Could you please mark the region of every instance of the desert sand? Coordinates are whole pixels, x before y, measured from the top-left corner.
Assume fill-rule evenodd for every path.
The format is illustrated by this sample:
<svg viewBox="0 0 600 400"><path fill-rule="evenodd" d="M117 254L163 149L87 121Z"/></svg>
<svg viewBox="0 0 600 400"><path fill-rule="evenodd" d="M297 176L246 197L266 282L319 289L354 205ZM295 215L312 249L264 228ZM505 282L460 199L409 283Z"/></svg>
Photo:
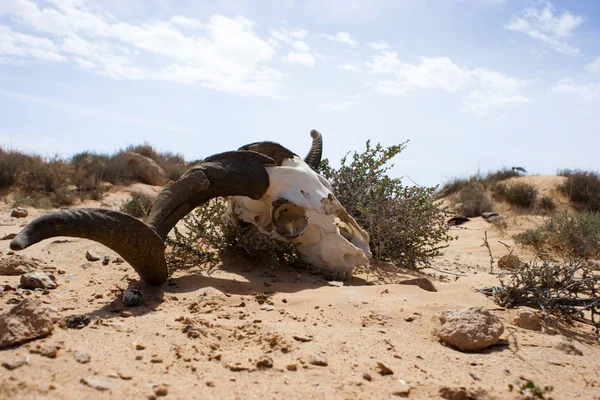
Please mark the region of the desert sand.
<svg viewBox="0 0 600 400"><path fill-rule="evenodd" d="M537 223L539 217L515 215L507 219L507 228L500 230L478 217L452 231L459 237L423 274L438 288L435 293L417 287L398 283L419 273L393 270L383 265L373 266L340 285L308 272L283 266L274 270L239 259L228 259L209 271L201 268L176 271L163 287L146 287L129 265L86 261L86 251L91 250L114 261L118 254L97 243L83 239L53 237L18 253L41 260L45 269L53 272L59 284L58 289L0 293L0 313L12 308L11 298L36 297L49 306L56 322L74 315L89 315L91 323L79 329L64 329L57 324L52 335L0 351L0 362L25 359L27 363L16 369L0 368L0 399L133 399L162 397L176 399L376 399L404 397L419 399L453 398L520 399L519 386L529 379L539 386L553 386L549 399L600 399L600 347L589 325L578 324L535 331L518 328L512 321L518 310L505 310L474 289L498 284L497 265L491 275L488 252L481 244L486 230L495 259L509 252L503 243L513 245L511 235ZM464 353L440 343L435 334L442 311L473 306L489 308L506 326L500 344L476 353ZM19 232L22 226L47 211L28 208L28 218L11 218L9 202L0 201L0 236ZM128 287L142 290L143 304L116 312L112 304ZM117 209L132 190L156 191L160 188L138 185L109 193L101 206ZM0 285L19 286L19 276L0 276ZM0 257L7 257L10 240L1 240ZM58 350L53 358L39 354L40 349ZM522 257L532 257L527 251L518 250ZM77 206L100 206L97 201ZM546 184L548 179L533 177ZM552 191L552 184L543 190Z"/></svg>

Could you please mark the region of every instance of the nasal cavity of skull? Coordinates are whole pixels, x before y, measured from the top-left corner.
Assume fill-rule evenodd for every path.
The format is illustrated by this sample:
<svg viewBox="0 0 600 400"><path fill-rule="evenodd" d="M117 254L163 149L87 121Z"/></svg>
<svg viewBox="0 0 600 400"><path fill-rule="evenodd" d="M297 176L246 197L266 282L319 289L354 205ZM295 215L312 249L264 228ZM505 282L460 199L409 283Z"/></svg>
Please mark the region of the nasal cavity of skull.
<svg viewBox="0 0 600 400"><path fill-rule="evenodd" d="M273 223L278 233L289 239L294 239L304 232L308 224L306 215L305 214L305 209L295 204L279 198L273 205L274 206L273 213Z"/></svg>

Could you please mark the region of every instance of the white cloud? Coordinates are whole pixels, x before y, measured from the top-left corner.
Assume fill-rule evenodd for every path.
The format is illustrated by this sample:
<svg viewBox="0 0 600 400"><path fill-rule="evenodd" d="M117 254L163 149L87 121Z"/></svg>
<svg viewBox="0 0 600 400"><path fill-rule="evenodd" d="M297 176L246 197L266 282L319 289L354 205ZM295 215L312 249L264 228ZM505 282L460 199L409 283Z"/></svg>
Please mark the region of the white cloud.
<svg viewBox="0 0 600 400"><path fill-rule="evenodd" d="M368 45L371 48L375 50L381 51L386 50L389 48L389 44L386 42L382 40L378 40L380 41L373 42L369 42Z"/></svg>
<svg viewBox="0 0 600 400"><path fill-rule="evenodd" d="M555 15L555 10L552 4L548 3L544 8L529 8L525 10L522 17L513 16L510 22L504 26L506 29L523 33L534 39L539 40L546 43L557 52L568 55L576 55L580 53L579 49L570 45L563 40L566 38L572 36L574 30L582 24L584 18L565 11L559 15Z"/></svg>
<svg viewBox="0 0 600 400"><path fill-rule="evenodd" d="M355 105L359 103L352 101L344 101L346 102L334 103L323 103L318 106L321 110L326 111L337 111L345 109Z"/></svg>
<svg viewBox="0 0 600 400"><path fill-rule="evenodd" d="M596 73L600 74L600 57L597 57L594 61L588 64L584 67L585 70L592 73Z"/></svg>
<svg viewBox="0 0 600 400"><path fill-rule="evenodd" d="M354 38L347 32L339 32L335 35L333 35L323 34L323 36L332 41L334 41L346 44L353 46L357 44Z"/></svg>
<svg viewBox="0 0 600 400"><path fill-rule="evenodd" d="M549 89L553 92L561 94L568 94L581 96L585 101L591 101L600 100L600 82L595 82L577 83L571 79L563 79Z"/></svg>
<svg viewBox="0 0 600 400"><path fill-rule="evenodd" d="M275 46L279 46L284 43L292 47L295 50L280 58L285 62L291 64L301 64L310 67L314 67L315 56L310 53L310 47L305 41L299 40L307 37L308 33L307 31L302 29L291 31L284 29L278 30L270 30L270 40Z"/></svg>
<svg viewBox="0 0 600 400"><path fill-rule="evenodd" d="M342 65L337 65L337 69L341 70L357 72L361 72L363 71L360 67L353 65L349 64L346 64Z"/></svg>
<svg viewBox="0 0 600 400"><path fill-rule="evenodd" d="M311 67L313 67L315 59L311 54L305 53L301 53L291 52L286 55L282 57L282 61L291 64L299 64Z"/></svg>
<svg viewBox="0 0 600 400"><path fill-rule="evenodd" d="M436 89L448 92L461 94L469 92L463 99L462 111L472 113L476 115L487 115L492 109L524 103L530 101L526 96L520 93L523 86L522 82L497 71L481 68L471 69L460 67L447 57L438 57L434 58L422 57L419 63L415 64L400 61L396 52L385 52L380 55L373 56L371 61L364 64L368 72L373 75L383 75L387 78L375 82L374 88L381 93L392 95L404 95L413 90L422 89Z"/></svg>
<svg viewBox="0 0 600 400"><path fill-rule="evenodd" d="M191 18L176 16L169 19L136 24L123 22L101 11L91 11L78 0L54 2L55 6L39 6L29 0L4 0L0 6L0 16L4 15L11 19L16 27L36 32L39 37L5 29L0 32L0 58L10 56L22 62L33 58L48 61L71 60L76 66L113 79L152 80L161 80L200 85L207 88L244 95L275 95L286 74L267 66L275 58L276 50L254 32L254 22L241 17L229 18L218 15L212 16L207 23ZM306 35L305 31L295 31L291 37L300 38ZM299 42L295 48L306 50Z"/></svg>

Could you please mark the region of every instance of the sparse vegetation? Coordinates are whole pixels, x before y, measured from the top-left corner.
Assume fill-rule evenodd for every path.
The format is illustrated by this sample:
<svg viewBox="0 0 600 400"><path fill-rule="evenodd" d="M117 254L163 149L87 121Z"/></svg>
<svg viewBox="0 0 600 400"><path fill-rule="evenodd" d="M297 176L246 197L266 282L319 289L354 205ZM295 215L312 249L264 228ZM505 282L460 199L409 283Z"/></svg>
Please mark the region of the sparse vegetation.
<svg viewBox="0 0 600 400"><path fill-rule="evenodd" d="M492 211L493 207L492 203L484 188L481 184L470 184L459 192L458 196L455 198L454 203L455 208L463 215L467 217L475 217L479 216L484 212Z"/></svg>
<svg viewBox="0 0 600 400"><path fill-rule="evenodd" d="M331 183L337 198L346 209L371 236L371 251L377 259L390 262L408 268L417 268L427 265L433 257L437 256L452 238L448 233L448 226L445 222L444 212L433 203L434 188L404 187L400 179L389 177L386 173L391 167L385 165L405 148L405 144L384 148L379 144L373 147L367 142L365 152L353 154L350 161L344 156L339 169L333 169L325 159L322 163L320 171ZM186 233L175 230L174 238L170 242L174 247L171 259L175 263L185 262L194 265L214 259L210 249L215 249L221 254L240 252L255 261L266 259L269 264L276 265L281 260L294 263L301 262L293 247L283 243L275 242L259 234L250 226L234 225L223 222L224 209L217 201L196 210L185 218Z"/></svg>
<svg viewBox="0 0 600 400"><path fill-rule="evenodd" d="M476 174L466 178L453 178L444 183L440 189L436 193L436 198L441 198L449 196L462 190L465 188L474 186L477 184L482 187L487 189L491 188L498 183L514 177L524 176L520 172L506 167L504 167L496 171L491 171L484 175L484 174L478 171Z"/></svg>
<svg viewBox="0 0 600 400"><path fill-rule="evenodd" d="M565 260L575 258L580 259L600 258L600 213L583 212L579 214L560 213L551 215L542 226L528 230L514 237L516 242L523 245L529 246L541 253L557 255Z"/></svg>
<svg viewBox="0 0 600 400"><path fill-rule="evenodd" d="M567 196L571 202L578 206L585 211L600 212L600 174L595 171L569 170L560 170L557 174L567 177L566 182L558 189Z"/></svg>
<svg viewBox="0 0 600 400"><path fill-rule="evenodd" d="M121 206L120 210L137 218L140 218L144 216L154 200L154 198L146 194L139 192L132 192L130 199Z"/></svg>
<svg viewBox="0 0 600 400"><path fill-rule="evenodd" d="M546 195L539 198L537 206L538 210L543 213L548 213L553 212L556 208L554 201L551 196Z"/></svg>
<svg viewBox="0 0 600 400"><path fill-rule="evenodd" d="M494 196L504 200L511 205L523 209L533 209L536 204L538 193L538 191L536 187L525 182L515 182L511 184L497 183L493 187Z"/></svg>

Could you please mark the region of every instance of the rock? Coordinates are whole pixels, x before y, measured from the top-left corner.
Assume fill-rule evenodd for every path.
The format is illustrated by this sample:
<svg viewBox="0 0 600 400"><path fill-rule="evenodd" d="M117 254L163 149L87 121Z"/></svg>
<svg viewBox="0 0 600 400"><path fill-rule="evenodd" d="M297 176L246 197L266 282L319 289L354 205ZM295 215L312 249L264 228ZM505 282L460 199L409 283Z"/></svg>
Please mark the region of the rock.
<svg viewBox="0 0 600 400"><path fill-rule="evenodd" d="M297 371L297 364L288 364L286 367L287 370L290 371Z"/></svg>
<svg viewBox="0 0 600 400"><path fill-rule="evenodd" d="M140 305L143 296L141 291L136 289L129 289L124 292L122 300L123 304L127 307L132 307Z"/></svg>
<svg viewBox="0 0 600 400"><path fill-rule="evenodd" d="M366 373L363 373L363 376L362 376L364 380L369 381L369 382L372 381L372 376L368 373L364 372Z"/></svg>
<svg viewBox="0 0 600 400"><path fill-rule="evenodd" d="M123 370L119 370L118 369L117 374L121 379L126 380L130 380L134 377L133 376L129 371Z"/></svg>
<svg viewBox="0 0 600 400"><path fill-rule="evenodd" d="M24 218L28 216L28 211L25 209L21 207L20 207L13 209L11 213L11 217L16 218Z"/></svg>
<svg viewBox="0 0 600 400"><path fill-rule="evenodd" d="M91 358L90 354L86 352L77 352L74 357L77 362L83 364L89 363Z"/></svg>
<svg viewBox="0 0 600 400"><path fill-rule="evenodd" d="M569 355L583 356L583 352L572 344L568 342L564 341L559 341L561 342L557 343L555 347L560 350Z"/></svg>
<svg viewBox="0 0 600 400"><path fill-rule="evenodd" d="M313 365L320 366L327 366L328 364L327 358L325 355L319 354L312 354L309 358L309 363Z"/></svg>
<svg viewBox="0 0 600 400"><path fill-rule="evenodd" d="M134 316L132 315L134 314L129 311L123 310L125 311L122 311L120 315L122 316L120 317L126 318Z"/></svg>
<svg viewBox="0 0 600 400"><path fill-rule="evenodd" d="M168 388L164 385L159 385L155 387L154 388L154 394L157 396L162 397L167 395L168 393Z"/></svg>
<svg viewBox="0 0 600 400"><path fill-rule="evenodd" d="M19 255L14 255L0 259L0 275L20 275L36 271L40 265L38 261L34 259Z"/></svg>
<svg viewBox="0 0 600 400"><path fill-rule="evenodd" d="M144 181L146 183L156 186L164 186L169 180L165 171L153 160L138 153L132 152L127 152L125 155L128 168Z"/></svg>
<svg viewBox="0 0 600 400"><path fill-rule="evenodd" d="M313 340L313 338L312 337L296 335L293 335L293 339L300 342L309 342Z"/></svg>
<svg viewBox="0 0 600 400"><path fill-rule="evenodd" d="M102 265L106 265L105 266L109 264L110 260L109 261L109 257L105 256L102 262Z"/></svg>
<svg viewBox="0 0 600 400"><path fill-rule="evenodd" d="M67 329L80 329L88 325L91 321L89 316L84 314L85 315L74 315L66 318L65 320L65 324Z"/></svg>
<svg viewBox="0 0 600 400"><path fill-rule="evenodd" d="M52 333L54 326L47 307L43 305L37 298L27 298L0 316L0 348L14 345L38 338L46 336Z"/></svg>
<svg viewBox="0 0 600 400"><path fill-rule="evenodd" d="M542 329L542 325L539 316L535 312L527 310L523 310L518 312L517 316L513 320L514 324L518 326L525 329L540 331Z"/></svg>
<svg viewBox="0 0 600 400"><path fill-rule="evenodd" d="M520 259L517 255L511 253L501 257L498 261L497 264L500 269L509 270L513 270L519 267L522 263Z"/></svg>
<svg viewBox="0 0 600 400"><path fill-rule="evenodd" d="M7 369L10 370L14 370L26 364L27 360L23 358L24 359L11 360L2 362L2 366Z"/></svg>
<svg viewBox="0 0 600 400"><path fill-rule="evenodd" d="M1 240L10 240L17 236L17 234L15 233L10 233L5 235L0 239Z"/></svg>
<svg viewBox="0 0 600 400"><path fill-rule="evenodd" d="M409 279L401 281L400 284L409 285L415 285L419 287L424 290L432 292L437 292L437 289L429 279L424 277L420 277L420 278Z"/></svg>
<svg viewBox="0 0 600 400"><path fill-rule="evenodd" d="M20 283L21 287L28 289L34 289L38 288L49 289L54 289L58 287L58 285L56 281L56 277L52 274L47 272L34 272L30 273L27 273L21 276Z"/></svg>
<svg viewBox="0 0 600 400"><path fill-rule="evenodd" d="M379 370L379 374L383 376L387 375L391 375L394 374L393 370L392 370L381 362L377 362L377 366Z"/></svg>
<svg viewBox="0 0 600 400"><path fill-rule="evenodd" d="M480 215L488 222L495 222L499 221L503 218L502 215L496 212L484 212Z"/></svg>
<svg viewBox="0 0 600 400"><path fill-rule="evenodd" d="M94 251L88 250L85 256L88 261L96 261L100 260L100 257Z"/></svg>
<svg viewBox="0 0 600 400"><path fill-rule="evenodd" d="M482 350L499 342L500 335L504 332L504 327L499 318L483 307L473 307L457 310L445 311L440 318L442 325L437 332L438 338L445 343L465 352Z"/></svg>
<svg viewBox="0 0 600 400"><path fill-rule="evenodd" d="M42 345L38 345L35 347L30 349L30 353L34 354L38 354L45 357L52 358L56 358L60 347L55 345L49 344L44 344Z"/></svg>
<svg viewBox="0 0 600 400"><path fill-rule="evenodd" d="M440 398L441 396L443 399L452 400L474 400L484 398L485 392L479 391L473 391L469 390L464 387L459 387L453 388L447 387L443 387L439 389Z"/></svg>
<svg viewBox="0 0 600 400"><path fill-rule="evenodd" d="M112 189L114 185L112 183L104 181L97 183L97 188L103 192L107 192L111 190Z"/></svg>
<svg viewBox="0 0 600 400"><path fill-rule="evenodd" d="M256 366L258 368L272 368L273 366L273 360L271 357L264 355L257 361Z"/></svg>
<svg viewBox="0 0 600 400"><path fill-rule="evenodd" d="M87 377L81 378L80 382L90 387L101 391L118 389L120 386L112 380L109 380L91 376L93 377Z"/></svg>

